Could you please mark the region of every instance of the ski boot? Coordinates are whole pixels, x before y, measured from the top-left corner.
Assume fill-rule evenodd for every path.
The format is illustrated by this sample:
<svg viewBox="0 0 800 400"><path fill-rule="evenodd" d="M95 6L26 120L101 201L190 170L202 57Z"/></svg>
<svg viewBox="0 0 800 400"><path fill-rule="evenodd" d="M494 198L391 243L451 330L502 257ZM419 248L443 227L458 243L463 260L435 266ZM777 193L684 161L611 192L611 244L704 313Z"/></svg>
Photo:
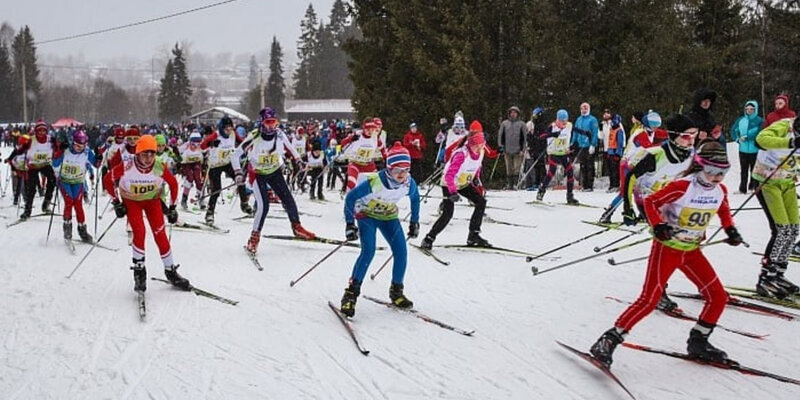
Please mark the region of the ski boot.
<svg viewBox="0 0 800 400"><path fill-rule="evenodd" d="M777 272L773 264L763 267L756 286L756 293L761 296L772 298L785 299L788 293L780 284L778 280Z"/></svg>
<svg viewBox="0 0 800 400"><path fill-rule="evenodd" d="M310 200L316 200L316 196L313 191L310 194Z"/></svg>
<svg viewBox="0 0 800 400"><path fill-rule="evenodd" d="M317 195L317 199L321 201L325 201L326 200L324 195L323 194L321 190Z"/></svg>
<svg viewBox="0 0 800 400"><path fill-rule="evenodd" d="M89 243L93 243L93 237L88 233L86 224L84 223L79 223L77 226L77 230L82 242Z"/></svg>
<svg viewBox="0 0 800 400"><path fill-rule="evenodd" d="M656 306L657 309L667 313L676 312L680 311L678 304L667 296L665 289Z"/></svg>
<svg viewBox="0 0 800 400"><path fill-rule="evenodd" d="M483 238L479 235L479 231L470 231L467 240L467 246L476 247L491 247L491 244L487 240Z"/></svg>
<svg viewBox="0 0 800 400"><path fill-rule="evenodd" d="M713 325L709 327L701 321L695 327L691 329L689 337L687 341L687 352L690 357L705 361L720 363L725 363L728 359L727 354L723 351L717 348L708 342L708 338L713 330ZM707 333L704 333L700 330L707 330Z"/></svg>
<svg viewBox="0 0 800 400"><path fill-rule="evenodd" d="M63 222L63 229L64 239L70 241L68 240L72 240L72 224L71 220L66 220L64 221Z"/></svg>
<svg viewBox="0 0 800 400"><path fill-rule="evenodd" d="M408 309L413 307L413 302L405 296L403 292L404 286L405 285L393 283L390 285L389 296L394 306L400 308L404 309Z"/></svg>
<svg viewBox="0 0 800 400"><path fill-rule="evenodd" d="M603 213L599 219L598 222L602 224L610 224L611 222L611 217L615 209L609 206L610 207L605 208Z"/></svg>
<svg viewBox="0 0 800 400"><path fill-rule="evenodd" d="M422 241L420 247L423 249L428 250L432 250L433 244L434 240L435 242L435 237L430 235L428 233Z"/></svg>
<svg viewBox="0 0 800 400"><path fill-rule="evenodd" d="M214 216L214 212L212 209L208 209L205 215L205 224L210 226L214 224L215 221Z"/></svg>
<svg viewBox="0 0 800 400"><path fill-rule="evenodd" d="M188 211L188 196L187 194L183 194L182 196L180 205L181 207L184 211Z"/></svg>
<svg viewBox="0 0 800 400"><path fill-rule="evenodd" d="M567 196L566 202L570 205L577 205L581 203L576 199L572 193L568 193Z"/></svg>
<svg viewBox="0 0 800 400"><path fill-rule="evenodd" d="M252 207L246 202L242 202L240 208L243 213L249 215L253 215L254 213L254 211Z"/></svg>
<svg viewBox="0 0 800 400"><path fill-rule="evenodd" d="M53 210L50 206L49 201L44 201L41 207L42 213L47 214L52 214L53 212Z"/></svg>
<svg viewBox="0 0 800 400"><path fill-rule="evenodd" d="M144 263L144 259L140 260L133 259L134 265L129 268L133 271L135 285L134 287L134 291L139 292L146 292L146 285L147 275L146 268Z"/></svg>
<svg viewBox="0 0 800 400"><path fill-rule="evenodd" d="M348 287L344 291L343 296L341 300L340 312L344 315L348 317L353 317L355 312L355 307L357 299L360 294L360 284L355 284L352 280Z"/></svg>
<svg viewBox="0 0 800 400"><path fill-rule="evenodd" d="M24 221L31 217L31 210L27 208L23 211L23 212L19 217L20 220Z"/></svg>
<svg viewBox="0 0 800 400"><path fill-rule="evenodd" d="M303 239L312 240L316 238L315 234L307 230L303 227L299 221L292 223L292 230L295 237Z"/></svg>
<svg viewBox="0 0 800 400"><path fill-rule="evenodd" d="M537 193L536 198L537 201L543 201L544 196L546 192L546 190L544 187L540 187Z"/></svg>
<svg viewBox="0 0 800 400"><path fill-rule="evenodd" d="M612 355L616 347L624 341L625 332L620 332L620 328L613 327L605 332L590 348L590 354L609 369L613 361Z"/></svg>
<svg viewBox="0 0 800 400"><path fill-rule="evenodd" d="M164 268L164 272L167 279L172 285L176 287L185 291L189 291L192 287L189 281L185 278L180 275L177 271L180 265L175 264Z"/></svg>
<svg viewBox="0 0 800 400"><path fill-rule="evenodd" d="M245 248L251 255L255 255L257 251L261 235L259 231L252 231Z"/></svg>
<svg viewBox="0 0 800 400"><path fill-rule="evenodd" d="M797 294L800 289L797 285L785 278L784 274L786 270L786 266L784 265L779 266L775 281L787 294L793 295Z"/></svg>

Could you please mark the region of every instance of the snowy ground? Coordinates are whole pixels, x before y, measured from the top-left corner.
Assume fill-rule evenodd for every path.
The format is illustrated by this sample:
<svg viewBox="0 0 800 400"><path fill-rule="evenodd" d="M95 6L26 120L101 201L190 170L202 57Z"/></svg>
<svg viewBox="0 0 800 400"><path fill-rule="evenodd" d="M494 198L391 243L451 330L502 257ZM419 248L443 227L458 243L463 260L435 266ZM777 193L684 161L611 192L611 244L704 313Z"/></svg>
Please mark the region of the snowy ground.
<svg viewBox="0 0 800 400"><path fill-rule="evenodd" d="M586 350L626 306L604 299L605 295L634 300L643 283L644 263L610 266L603 257L534 278L523 258L440 249L437 253L453 263L446 268L411 248L405 290L419 310L457 326L477 330L474 337L462 336L362 299L358 304L354 325L371 355L360 355L325 301L338 303L358 251L344 248L292 289L287 283L331 250L332 246L262 239L259 257L266 270L259 273L241 251L251 225L231 220L240 213L228 203L218 205L218 225L232 229L228 236L173 230L172 241L181 272L197 286L240 301L235 307L175 290L151 280L148 290L149 319L142 324L137 314L124 225L118 223L101 243L121 248L120 252L97 249L71 280L65 278L89 246L78 245L78 255L70 256L61 240L60 218L56 217L49 243L45 244L48 220L41 217L11 228L0 225L0 343L0 399L200 399L621 399L624 393L592 367L558 348L555 339ZM616 352L614 370L640 399L800 399L798 386L621 348ZM532 206L524 203L533 199L533 192L491 192L488 204L514 210L488 210L491 218L537 225L534 229L484 223L483 235L494 244L539 253L599 229L578 221L598 219L601 209ZM755 340L717 330L711 341L746 365L799 378L798 324L728 308L719 323L730 327L771 334L765 341ZM760 211L743 211L735 220L752 249L713 246L706 252L726 285L754 286L760 259L749 251L762 249L768 238L766 219ZM655 313L636 327L628 340L683 352L691 324ZM298 195L300 209L323 217L302 216L304 226L322 236L341 239L344 227L339 196L329 192L332 204L320 205ZM580 257L624 234L612 231L557 253L561 260L536 262L541 269ZM436 244L465 242L468 221L458 219L443 232ZM363 285L364 294L387 298L390 275L387 271ZM149 276L163 276L155 246L148 232L147 247ZM576 194L580 201L603 207L613 195L597 192ZM291 234L287 219L268 219L263 233ZM437 203L434 199L422 207L423 234L430 228ZM16 218L9 191L0 201L6 223ZM672 290L694 291L692 284L677 272L670 281ZM648 244L613 254L619 260L647 254ZM699 314L701 302L678 300L687 313ZM390 253L380 251L369 272L374 272ZM553 191L545 200L562 203L565 192ZM455 218L469 218L472 209L457 206ZM727 179L733 189L739 186L736 166ZM99 232L114 218L110 209L100 221ZM793 264L788 277L800 282L800 271ZM730 198L735 207L747 197L737 194ZM94 206L87 214L93 232ZM189 223L202 217L182 214Z"/></svg>

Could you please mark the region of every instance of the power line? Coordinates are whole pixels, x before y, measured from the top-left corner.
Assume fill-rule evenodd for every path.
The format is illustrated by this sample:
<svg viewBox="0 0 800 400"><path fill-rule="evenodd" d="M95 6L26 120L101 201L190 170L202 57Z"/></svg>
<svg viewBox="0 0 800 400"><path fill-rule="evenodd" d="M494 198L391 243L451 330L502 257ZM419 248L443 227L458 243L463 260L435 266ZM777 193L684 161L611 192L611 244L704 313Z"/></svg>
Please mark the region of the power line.
<svg viewBox="0 0 800 400"><path fill-rule="evenodd" d="M80 66L58 65L37 65L39 68L56 69L85 70L110 71L129 72L145 72L150 73L152 69L138 68L122 68L99 66L94 67L90 66ZM236 73L235 69L217 69L215 70L188 70L187 72L191 74L204 73Z"/></svg>
<svg viewBox="0 0 800 400"><path fill-rule="evenodd" d="M41 41L36 42L37 45L45 44L69 40L88 36L100 34L146 24L179 16L203 10L238 1L239 0L226 0L212 4L167 15L150 19L127 24L104 29L69 36Z"/></svg>

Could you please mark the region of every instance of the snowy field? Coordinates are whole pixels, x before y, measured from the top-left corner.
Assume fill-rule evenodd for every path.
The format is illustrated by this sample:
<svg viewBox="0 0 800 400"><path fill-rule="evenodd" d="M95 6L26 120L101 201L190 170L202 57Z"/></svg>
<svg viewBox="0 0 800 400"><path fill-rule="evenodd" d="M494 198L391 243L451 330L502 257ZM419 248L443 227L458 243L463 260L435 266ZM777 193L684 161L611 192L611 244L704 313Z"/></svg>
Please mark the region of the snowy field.
<svg viewBox="0 0 800 400"><path fill-rule="evenodd" d="M40 217L7 229L5 224L16 219L10 189L0 201L0 285L0 399L623 399L627 395L597 370L556 346L555 339L586 350L626 306L604 298L610 296L633 301L642 286L645 262L610 267L605 256L534 278L524 258L439 248L435 252L452 263L446 267L410 248L405 290L418 310L456 326L476 330L474 337L463 336L360 298L353 324L370 356L360 354L325 301L338 303L358 252L350 247L339 251L293 289L288 284L333 248L329 245L262 239L259 256L265 271L257 271L242 251L251 224L232 220L240 215L237 205L217 204L217 224L232 231L226 235L173 230L173 251L182 273L196 286L241 302L235 307L173 289L159 282L148 281L148 321L139 322L124 224L118 222L100 243L120 249L117 253L97 248L71 280L65 278L89 246L77 245L77 255L70 255L61 238L60 216L55 217L49 243L45 243L49 219ZM800 399L800 386L622 348L616 351L613 370L639 399ZM559 206L553 208L524 204L534 198L534 192L489 192L488 204L514 210L487 210L493 219L535 225L529 229L484 222L483 235L494 245L540 253L600 229L579 221L597 219L603 209ZM761 341L717 330L710 341L745 365L800 379L799 323L728 308L719 323L728 327L770 335ZM726 285L755 286L760 259L750 251L761 251L768 240L768 222L761 211L742 211L735 219L740 231L753 248L714 246L705 251ZM628 341L683 352L692 323L654 313L635 328ZM317 204L298 194L299 210L321 216L301 216L304 226L321 236L342 239L345 231L339 194L326 193L333 203ZM533 263L542 269L584 256L626 233L614 230L553 254L561 258ZM458 206L452 222L435 244L464 244L471 208ZM284 213L273 208L262 232L266 234L292 234ZM388 299L389 270L363 285L363 294ZM164 277L157 250L148 231L147 250L149 276ZM584 203L604 207L614 195L600 191L575 194ZM425 235L435 218L436 199L423 205L421 234ZM613 254L618 261L647 254L649 243ZM678 272L670 281L671 290L694 292L694 286ZM676 298L684 310L697 316L703 303ZM732 156L733 168L726 180L733 192L738 186L738 160ZM390 254L379 250L369 272L373 273ZM98 234L115 218L109 209L99 222ZM544 200L563 203L564 191L551 191ZM800 268L791 264L787 277L800 282ZM94 205L87 210L90 234L94 231ZM737 207L747 196L732 194L731 205ZM181 219L195 223L203 217L181 213ZM8 165L1 165L4 182ZM34 214L42 202L35 198ZM108 197L100 197L101 209Z"/></svg>

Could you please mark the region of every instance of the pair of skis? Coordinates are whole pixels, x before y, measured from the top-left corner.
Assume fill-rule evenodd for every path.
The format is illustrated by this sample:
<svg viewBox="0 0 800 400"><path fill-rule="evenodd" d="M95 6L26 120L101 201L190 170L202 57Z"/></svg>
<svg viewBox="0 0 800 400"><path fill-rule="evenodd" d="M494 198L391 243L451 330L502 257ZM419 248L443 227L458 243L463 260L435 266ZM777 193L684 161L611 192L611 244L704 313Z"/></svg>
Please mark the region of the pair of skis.
<svg viewBox="0 0 800 400"><path fill-rule="evenodd" d="M626 341L621 344L625 347L636 350L667 356L717 368L736 371L743 374L770 378L782 382L800 385L800 380L776 374L766 371L741 365L738 361L728 360L724 362L716 362L699 359L684 353L645 346ZM618 378L611 370L610 367L593 357L590 353L584 352L559 341L555 341L561 346L573 354L587 361L600 370L620 387L632 399L637 399L634 395Z"/></svg>
<svg viewBox="0 0 800 400"><path fill-rule="evenodd" d="M743 300L733 296L729 296L727 304L740 309L775 317L790 321L800 319L800 315L783 310L756 303ZM668 292L669 296L680 298L685 298L697 300L704 300L702 296L696 293L674 292Z"/></svg>
<svg viewBox="0 0 800 400"><path fill-rule="evenodd" d="M383 305L391 309L411 314L415 317L444 329L466 336L472 337L476 331L472 330L467 330L453 326L428 316L414 309L403 309L395 307L391 302L364 295L362 297L378 304ZM364 355L367 355L371 352L365 348L359 340L351 319L342 314L338 307L335 306L333 302L328 301L328 306L337 317L345 328L348 334L360 352Z"/></svg>
<svg viewBox="0 0 800 400"><path fill-rule="evenodd" d="M238 301L232 300L198 288L192 285L191 284L189 291L193 293L197 296L205 297L226 304L234 306L238 304ZM146 299L144 291L136 291L138 309L140 320L145 321L147 313ZM171 285L172 284L168 280L156 277L151 277L151 280L160 282Z"/></svg>
<svg viewBox="0 0 800 400"><path fill-rule="evenodd" d="M196 225L185 222L180 221L172 225L175 229L191 231L201 231L214 233L221 234L226 234L230 232L230 230L221 228L213 224L200 223Z"/></svg>

